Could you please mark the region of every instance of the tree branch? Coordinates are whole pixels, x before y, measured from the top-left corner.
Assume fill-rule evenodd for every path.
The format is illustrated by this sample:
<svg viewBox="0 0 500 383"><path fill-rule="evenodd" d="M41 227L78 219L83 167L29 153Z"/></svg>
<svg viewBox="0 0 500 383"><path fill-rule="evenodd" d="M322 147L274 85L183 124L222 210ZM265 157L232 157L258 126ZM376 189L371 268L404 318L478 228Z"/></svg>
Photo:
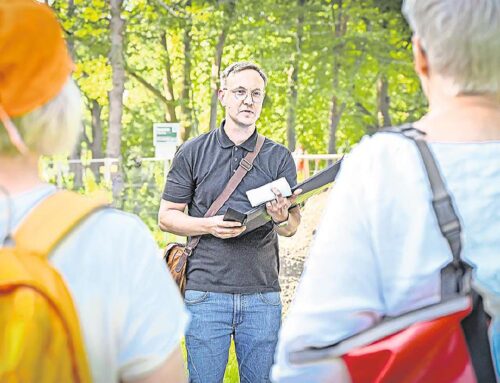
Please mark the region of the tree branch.
<svg viewBox="0 0 500 383"><path fill-rule="evenodd" d="M139 82L147 89L163 102L163 103L167 105L176 104L172 101L167 99L157 88L152 85L146 80L136 72L126 65L125 68L126 72Z"/></svg>
<svg viewBox="0 0 500 383"><path fill-rule="evenodd" d="M166 4L161 0L156 0L156 2L161 8L165 9L168 13L174 17L187 17L188 15L188 13L183 10L176 7L175 11L171 6L170 6Z"/></svg>

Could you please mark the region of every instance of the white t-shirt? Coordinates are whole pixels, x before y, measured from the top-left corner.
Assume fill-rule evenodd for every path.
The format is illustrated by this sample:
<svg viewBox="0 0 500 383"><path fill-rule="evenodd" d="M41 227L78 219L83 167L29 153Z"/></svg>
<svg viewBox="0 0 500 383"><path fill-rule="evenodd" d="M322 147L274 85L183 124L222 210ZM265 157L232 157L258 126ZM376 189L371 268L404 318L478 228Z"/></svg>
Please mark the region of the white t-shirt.
<svg viewBox="0 0 500 383"><path fill-rule="evenodd" d="M325 372L327 367L313 366L299 370L290 366L285 358L287 350L330 344L371 326L384 315L393 315L440 301L440 269L453 259L446 240L441 235L431 203L432 196L428 179L415 143L396 134L382 133L362 140L345 161L329 197L328 203L294 300L281 331L277 354L277 362L273 369L273 379L281 381L312 381ZM434 143L430 145L461 218L463 237L462 257L475 267L475 282L485 296L487 309L495 319L500 317L500 142L477 143ZM493 336L500 337L500 332L494 332Z"/></svg>
<svg viewBox="0 0 500 383"><path fill-rule="evenodd" d="M73 297L79 316L92 375L94 382L117 382L121 379L129 379L146 374L161 365L178 345L184 333L188 320L188 315L176 286L161 259L158 248L148 229L136 216L112 209L106 209L93 214L72 232L55 250L50 260L63 276ZM55 191L55 186L45 185L13 197L14 228L18 225L26 214L42 199ZM5 237L7 230L7 212L6 199L0 194L0 242Z"/></svg>

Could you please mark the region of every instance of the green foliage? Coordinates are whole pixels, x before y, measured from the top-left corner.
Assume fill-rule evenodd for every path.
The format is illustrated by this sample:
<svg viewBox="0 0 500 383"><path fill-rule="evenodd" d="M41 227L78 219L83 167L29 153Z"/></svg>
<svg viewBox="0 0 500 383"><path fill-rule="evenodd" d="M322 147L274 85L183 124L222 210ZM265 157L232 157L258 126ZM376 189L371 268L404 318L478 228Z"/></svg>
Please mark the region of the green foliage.
<svg viewBox="0 0 500 383"><path fill-rule="evenodd" d="M352 146L366 130L367 125L377 125L376 82L379 75L384 74L389 82L390 112L397 123L419 116L423 110L423 99L411 64L410 33L399 11L400 1L363 0L326 1L310 0L305 3L303 49L299 72L299 97L296 128L298 140L311 153L325 152L328 140L328 130L331 99L334 94L348 105L341 119L337 138L339 146ZM198 134L208 129L210 95L209 82L217 38L224 22L223 11L224 2L196 0L186 7L187 1L163 1L127 0L121 16L126 20L126 64L161 93L163 93L166 53L159 36L166 32L176 108L183 102L192 105L199 124ZM270 78L264 110L258 125L262 132L285 144L285 126L288 78L294 50L294 30L298 7L294 2L269 0L263 0L258 3L237 1L236 14L225 43L222 68L237 60L254 60L263 66ZM109 10L105 0L75 0L75 9L69 17L66 1L56 0L54 5L74 43L77 68L75 76L87 100L95 99L106 109L107 93L111 88L111 70L108 63L109 39L107 29ZM164 120L165 104L133 77L128 75L125 96L123 143L124 157L133 146L141 148L143 156L151 156L151 123ZM191 28L191 96L189 100L181 100L184 57L182 34L189 24ZM340 12L346 20L345 33L335 34L335 23ZM334 87L333 78L337 74L338 82ZM219 121L224 115L219 107ZM334 74L334 65L338 65L338 73ZM103 118L104 127L108 122Z"/></svg>
<svg viewBox="0 0 500 383"><path fill-rule="evenodd" d="M297 141L308 153L327 153L329 140L335 140L337 152L348 152L365 133L375 131L382 124L377 82L384 77L388 84L388 113L394 125L419 118L425 110L425 103L412 65L411 34L400 12L401 0L307 0L301 9L297 3L284 0L265 0L250 2L236 0L235 16L230 23L222 58L222 68L237 60L252 60L261 65L270 77L263 112L257 126L260 132L286 145L286 122L289 99L289 78L296 53L295 34L297 15L302 11L304 18L302 48L298 70L298 97L295 126ZM225 22L224 9L228 1L212 0L124 0L122 15L126 22L124 34L127 80L125 85L122 139L122 153L126 187L119 205L142 216L151 228L157 227L155 214L163 184L152 168L130 166L131 158L153 157L152 123L165 121L167 108L165 85L168 64L176 116L182 120L181 104L192 108L193 127L191 137L208 130L210 115L210 79L217 40ZM52 5L62 22L76 63L75 78L84 96L85 106L85 135L82 141L81 157L86 160L100 155L93 144L96 126L102 130L101 154L104 150L108 121L108 92L112 88L109 58L109 2L102 0L74 0L73 7L68 0L54 0ZM334 138L329 136L333 99L343 108ZM83 183L85 190L110 187L88 170ZM190 65L187 97L183 92L184 70L187 60ZM100 125L91 116L92 105L98 101ZM191 53L186 57L184 46L187 30ZM218 120L223 119L223 111L219 107ZM72 185L74 180L69 177L66 184Z"/></svg>

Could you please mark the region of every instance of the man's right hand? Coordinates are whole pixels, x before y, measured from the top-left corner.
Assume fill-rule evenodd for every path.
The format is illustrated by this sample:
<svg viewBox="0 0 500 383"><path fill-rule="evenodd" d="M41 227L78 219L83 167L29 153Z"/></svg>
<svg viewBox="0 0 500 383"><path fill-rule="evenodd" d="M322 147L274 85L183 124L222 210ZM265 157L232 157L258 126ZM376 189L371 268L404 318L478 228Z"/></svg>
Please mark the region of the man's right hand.
<svg viewBox="0 0 500 383"><path fill-rule="evenodd" d="M187 204L170 202L162 199L158 216L159 227L163 231L172 233L177 235L188 236L196 236L209 234L222 239L232 238L241 234L247 228L239 222L223 221L223 215L208 217L190 217L185 212Z"/></svg>
<svg viewBox="0 0 500 383"><path fill-rule="evenodd" d="M223 220L223 215L216 216L205 218L207 223L207 228L210 234L216 237L223 239L231 238L236 237L242 233L247 228L238 222L226 221Z"/></svg>

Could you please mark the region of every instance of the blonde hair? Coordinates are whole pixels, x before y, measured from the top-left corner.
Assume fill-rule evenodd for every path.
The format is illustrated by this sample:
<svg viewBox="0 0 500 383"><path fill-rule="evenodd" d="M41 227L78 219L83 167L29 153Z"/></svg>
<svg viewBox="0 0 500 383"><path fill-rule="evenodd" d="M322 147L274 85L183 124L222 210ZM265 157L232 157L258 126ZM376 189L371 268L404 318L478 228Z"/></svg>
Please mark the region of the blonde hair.
<svg viewBox="0 0 500 383"><path fill-rule="evenodd" d="M18 117L12 119L25 143L31 152L42 155L66 154L72 151L81 133L81 95L76 85L70 77L59 94L53 99L44 105L22 116ZM0 124L0 154L15 155L19 153L11 143L4 128Z"/></svg>
<svg viewBox="0 0 500 383"><path fill-rule="evenodd" d="M456 94L465 93L500 93L500 0L405 0L403 4L403 13L416 36L421 40L422 46L428 58L431 69L452 81Z"/></svg>
<svg viewBox="0 0 500 383"><path fill-rule="evenodd" d="M253 70L257 72L261 77L264 81L264 85L267 85L267 77L263 70L256 64L251 62L245 62L236 62L230 65L222 72L220 76L220 80L221 88L226 86L226 81L229 75L237 73L246 70Z"/></svg>

